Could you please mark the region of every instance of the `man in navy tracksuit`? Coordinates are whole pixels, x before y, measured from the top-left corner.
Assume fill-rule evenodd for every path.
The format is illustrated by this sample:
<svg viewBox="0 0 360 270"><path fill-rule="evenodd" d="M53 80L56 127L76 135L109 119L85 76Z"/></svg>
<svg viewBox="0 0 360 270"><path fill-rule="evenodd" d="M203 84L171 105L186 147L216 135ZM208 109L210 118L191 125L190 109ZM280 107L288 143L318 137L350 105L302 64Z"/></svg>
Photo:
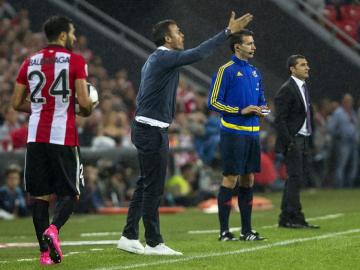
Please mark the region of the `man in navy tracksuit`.
<svg viewBox="0 0 360 270"><path fill-rule="evenodd" d="M153 36L155 43L158 47L148 58L141 71L141 81L137 99L137 107L135 119L132 126L132 140L138 151L138 157L140 165L140 176L129 207L127 222L117 246L118 248L129 252L148 255L182 255L182 253L174 250L165 245L160 230L158 209L164 188L169 148L167 129L175 115L176 95L179 78L179 70L182 66L194 63L213 53L217 47L225 42L230 35L243 29L252 19L252 15L248 14L236 19L233 11L227 28L208 40L193 49L184 50L184 36L174 20L161 21L153 27ZM146 244L145 249L139 240L139 222L142 217L144 223Z"/></svg>
<svg viewBox="0 0 360 270"><path fill-rule="evenodd" d="M260 172L260 145L259 140L260 122L259 118L268 113L263 89L261 76L258 70L253 66L248 63L248 59L253 58L256 48L254 43L253 34L251 31L245 29L232 35L230 39L231 50L234 52L231 61L220 67L212 82L209 95L208 104L210 109L219 112L221 115L220 147L223 164L223 178L218 197L218 201L220 228L220 233L219 240L224 241L238 240L229 230L229 219L233 190L239 180L238 197L238 202L241 215L241 229L240 240L251 241L265 239L252 229L251 224L251 220L253 193L254 172Z"/></svg>

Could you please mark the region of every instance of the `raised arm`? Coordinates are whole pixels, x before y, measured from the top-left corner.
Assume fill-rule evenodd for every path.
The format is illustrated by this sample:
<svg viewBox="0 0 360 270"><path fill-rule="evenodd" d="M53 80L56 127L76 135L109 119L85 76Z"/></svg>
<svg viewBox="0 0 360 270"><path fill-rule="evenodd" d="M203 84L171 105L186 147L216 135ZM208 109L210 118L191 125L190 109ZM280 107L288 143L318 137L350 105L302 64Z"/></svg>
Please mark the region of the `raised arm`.
<svg viewBox="0 0 360 270"><path fill-rule="evenodd" d="M169 66L182 66L191 64L197 62L213 53L218 46L222 44L227 40L228 36L245 28L248 24L253 18L253 15L248 13L236 19L235 18L235 12L232 11L227 28L211 38L203 42L198 46L194 48L188 50L182 51L170 51L163 56L170 59L163 61Z"/></svg>

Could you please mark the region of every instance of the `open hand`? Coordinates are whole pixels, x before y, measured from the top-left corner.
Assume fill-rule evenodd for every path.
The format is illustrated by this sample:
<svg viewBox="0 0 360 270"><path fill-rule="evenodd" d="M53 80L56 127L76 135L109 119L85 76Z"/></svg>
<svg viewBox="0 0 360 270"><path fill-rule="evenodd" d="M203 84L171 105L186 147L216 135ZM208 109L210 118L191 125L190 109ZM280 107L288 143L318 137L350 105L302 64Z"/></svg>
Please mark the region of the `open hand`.
<svg viewBox="0 0 360 270"><path fill-rule="evenodd" d="M236 19L235 18L235 13L236 12L232 11L228 26L227 28L229 28L232 34L240 31L244 29L253 18L253 15L249 13L247 13L244 15Z"/></svg>

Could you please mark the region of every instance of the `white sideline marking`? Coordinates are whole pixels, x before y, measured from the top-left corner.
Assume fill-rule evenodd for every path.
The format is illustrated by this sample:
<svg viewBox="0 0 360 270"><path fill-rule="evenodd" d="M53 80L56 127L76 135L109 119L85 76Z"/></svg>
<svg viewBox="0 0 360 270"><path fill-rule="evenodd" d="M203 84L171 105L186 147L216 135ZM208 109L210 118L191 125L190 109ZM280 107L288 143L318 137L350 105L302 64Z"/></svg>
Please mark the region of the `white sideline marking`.
<svg viewBox="0 0 360 270"><path fill-rule="evenodd" d="M270 248L281 246L285 246L290 245L296 243L300 243L309 241L325 239L348 234L356 233L360 233L360 228L340 232L324 234L319 236L305 238L301 238L276 242L271 244L263 245L255 247L236 250L225 252L220 252L203 254L175 259L164 260L148 263L143 263L128 265L122 265L104 268L93 268L93 270L109 270L130 269L139 268L143 267L156 266L164 264L172 264L180 262L185 262L193 260L202 259L211 257L215 257L238 254L247 253ZM159 256L156 257L159 258Z"/></svg>
<svg viewBox="0 0 360 270"><path fill-rule="evenodd" d="M87 251L80 251L78 252L70 252L63 255L65 257L73 255L82 254L86 254L89 252ZM15 261L19 262L23 262L34 261L38 260L38 258L25 258L21 259L18 259ZM100 251L104 250L105 249L98 248L94 248L89 250L93 252ZM3 264L10 263L10 261L0 261L0 264Z"/></svg>
<svg viewBox="0 0 360 270"><path fill-rule="evenodd" d="M24 261L32 261L37 259L34 258L26 258L22 259L18 259L17 261L21 262Z"/></svg>
<svg viewBox="0 0 360 270"><path fill-rule="evenodd" d="M117 244L118 240L101 240L99 241L65 241L60 244L63 246L74 246L93 245L108 245ZM37 247L38 245L38 243L32 242L33 243L27 242L29 243L0 243L0 250L1 248L20 247Z"/></svg>
<svg viewBox="0 0 360 270"><path fill-rule="evenodd" d="M121 234L121 232L97 232L93 233L82 233L81 232L80 237L90 237L97 236L95 237L115 235L120 236Z"/></svg>
<svg viewBox="0 0 360 270"><path fill-rule="evenodd" d="M342 213L338 213L336 214L331 214L323 216L315 217L305 219L308 221L324 220L331 219L335 219L345 215ZM219 229L215 229L217 230L194 230L188 231L188 234L206 234L219 233ZM278 224L274 224L272 225L268 225L260 227L262 229L266 229L278 227ZM232 232L236 232L241 230L241 227L233 227L229 229Z"/></svg>

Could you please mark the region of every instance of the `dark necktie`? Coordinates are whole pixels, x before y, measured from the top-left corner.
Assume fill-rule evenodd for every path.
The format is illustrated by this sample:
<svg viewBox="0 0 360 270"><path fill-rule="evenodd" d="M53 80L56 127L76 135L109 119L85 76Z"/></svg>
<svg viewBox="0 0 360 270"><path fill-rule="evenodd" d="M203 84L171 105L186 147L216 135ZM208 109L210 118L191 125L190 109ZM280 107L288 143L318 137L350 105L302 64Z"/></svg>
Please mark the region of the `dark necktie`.
<svg viewBox="0 0 360 270"><path fill-rule="evenodd" d="M305 83L304 82L303 87L305 92L306 108L306 126L309 133L312 134L311 117L310 108L310 104L309 93L308 88L307 88Z"/></svg>

